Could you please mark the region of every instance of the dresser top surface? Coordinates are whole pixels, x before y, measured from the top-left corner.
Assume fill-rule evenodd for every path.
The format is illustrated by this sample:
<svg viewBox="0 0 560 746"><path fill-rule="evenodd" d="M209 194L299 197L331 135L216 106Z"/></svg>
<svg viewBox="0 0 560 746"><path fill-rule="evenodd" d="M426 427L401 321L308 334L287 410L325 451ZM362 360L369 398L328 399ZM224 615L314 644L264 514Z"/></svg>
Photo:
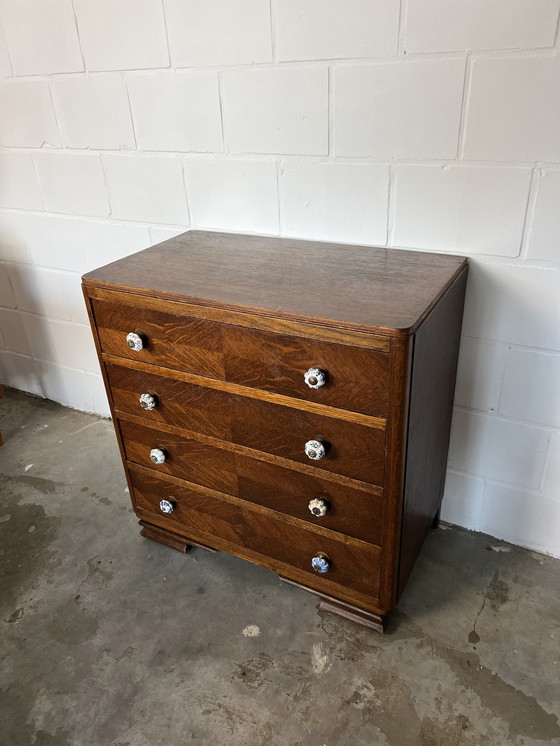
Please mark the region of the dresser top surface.
<svg viewBox="0 0 560 746"><path fill-rule="evenodd" d="M88 273L83 278L84 284L236 311L254 313L397 336L411 333L466 265L465 257L421 252L202 231L190 231Z"/></svg>

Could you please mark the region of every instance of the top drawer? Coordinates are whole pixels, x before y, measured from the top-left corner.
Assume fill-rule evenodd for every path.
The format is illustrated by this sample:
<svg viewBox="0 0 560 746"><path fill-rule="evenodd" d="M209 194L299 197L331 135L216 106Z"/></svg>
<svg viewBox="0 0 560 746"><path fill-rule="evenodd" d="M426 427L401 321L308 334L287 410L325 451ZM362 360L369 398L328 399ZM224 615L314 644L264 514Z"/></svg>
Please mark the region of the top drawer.
<svg viewBox="0 0 560 746"><path fill-rule="evenodd" d="M94 298L91 302L102 351L115 356L133 359L267 391L369 415L384 417L388 412L388 376L389 354L377 351L256 330L122 303L102 301ZM314 368L323 371L325 382L317 388L310 387L304 377L306 372ZM126 342L129 332L138 334L142 342L142 349L132 350ZM309 374L309 384L322 384L321 377Z"/></svg>

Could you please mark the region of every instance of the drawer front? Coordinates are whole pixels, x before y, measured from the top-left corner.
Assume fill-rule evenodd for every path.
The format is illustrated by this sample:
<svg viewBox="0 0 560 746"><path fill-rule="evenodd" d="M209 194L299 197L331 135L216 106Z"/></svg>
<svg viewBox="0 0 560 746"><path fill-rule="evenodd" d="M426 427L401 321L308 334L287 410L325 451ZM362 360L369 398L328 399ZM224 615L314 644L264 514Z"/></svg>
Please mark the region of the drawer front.
<svg viewBox="0 0 560 746"><path fill-rule="evenodd" d="M170 434L120 419L119 424L127 461L141 465L239 498L361 540L379 545L381 541L382 523L382 497L376 491L356 489L237 454L184 437ZM149 454L155 447L164 451L166 461L154 465ZM308 505L314 500L320 501L311 506L320 510L326 506L325 515L314 515Z"/></svg>
<svg viewBox="0 0 560 746"><path fill-rule="evenodd" d="M144 416L153 422L161 422L291 460L372 484L383 485L385 430L374 428L201 386L110 364L106 366L114 404L117 411ZM320 460L311 460L304 453L305 442L321 438L327 445L327 455ZM140 409L139 398L142 393L154 394L158 403L154 409L147 411Z"/></svg>
<svg viewBox="0 0 560 746"><path fill-rule="evenodd" d="M379 588L379 548L363 544L346 543L282 521L272 515L245 509L236 504L212 497L189 487L179 487L131 469L130 473L133 487L133 501L135 509L154 523L176 532L185 533L194 540L211 543L211 536L240 548L288 565L308 574L310 585L321 588L323 580L348 588L360 593L377 597ZM311 559L319 553L326 554L332 565L325 575L317 575L311 567ZM160 500L168 500L173 506L173 512L166 516L159 508Z"/></svg>
<svg viewBox="0 0 560 746"><path fill-rule="evenodd" d="M384 417L388 411L388 377L389 357L387 353L260 331L127 305L92 299L92 304L102 349L105 353L171 368L365 414ZM326 383L319 388L309 388L303 376L311 368L318 368L325 373ZM144 346L138 351L130 350L126 340L128 332L143 334Z"/></svg>

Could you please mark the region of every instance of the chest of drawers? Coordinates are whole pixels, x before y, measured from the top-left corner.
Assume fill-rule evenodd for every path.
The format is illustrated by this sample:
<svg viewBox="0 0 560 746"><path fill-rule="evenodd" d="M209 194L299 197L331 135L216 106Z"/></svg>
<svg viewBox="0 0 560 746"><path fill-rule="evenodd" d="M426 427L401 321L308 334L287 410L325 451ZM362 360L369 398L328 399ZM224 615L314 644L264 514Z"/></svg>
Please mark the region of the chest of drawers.
<svg viewBox="0 0 560 746"><path fill-rule="evenodd" d="M456 256L192 231L89 273L83 277L83 288L132 500L144 536L184 552L192 546L225 551L275 571L284 579L321 597L321 608L380 631L402 592L429 528L437 519L443 491L467 269L466 259Z"/></svg>

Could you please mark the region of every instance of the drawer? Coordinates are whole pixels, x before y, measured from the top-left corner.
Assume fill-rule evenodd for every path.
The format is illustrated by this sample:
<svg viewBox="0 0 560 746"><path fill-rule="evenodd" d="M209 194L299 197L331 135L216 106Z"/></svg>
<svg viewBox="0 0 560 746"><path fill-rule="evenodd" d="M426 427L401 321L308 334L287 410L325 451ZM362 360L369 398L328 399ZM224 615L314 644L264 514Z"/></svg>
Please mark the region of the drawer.
<svg viewBox="0 0 560 746"><path fill-rule="evenodd" d="M322 527L378 545L381 541L382 523L382 497L376 489L361 490L264 462L212 446L187 437L167 433L120 419L119 424L127 462L141 465L239 498ZM154 464L150 458L150 450L160 448L165 455L164 463ZM317 499L320 503L313 506L319 509L326 507L326 514L317 516L310 511L309 502Z"/></svg>
<svg viewBox="0 0 560 746"><path fill-rule="evenodd" d="M102 349L105 353L171 368L365 414L384 417L388 411L388 379L389 355L382 352L260 331L129 305L92 299L92 305ZM318 368L325 373L326 383L319 388L309 388L303 376L311 368ZM142 334L144 346L138 352L129 348L126 339L129 332Z"/></svg>
<svg viewBox="0 0 560 746"><path fill-rule="evenodd" d="M334 584L377 598L379 589L379 548L359 542L341 541L283 521L266 512L243 508L239 504L213 497L189 486L179 487L131 468L130 473L133 489L133 504L140 517L200 542L228 550L277 569L273 563L281 563L306 574L310 585L319 588ZM319 575L311 568L311 560L318 553L324 553L332 563L327 573ZM158 508L161 500L170 501L174 511L167 516ZM266 563L266 557L273 562Z"/></svg>
<svg viewBox="0 0 560 746"><path fill-rule="evenodd" d="M382 486L384 470L385 430L230 393L109 363L106 368L114 404L117 411L145 417L155 423L160 422L311 466L320 471L326 471ZM305 454L304 448L306 441L321 439L326 443L327 455L320 460L311 460ZM151 410L142 410L138 399L143 392L153 394L158 404Z"/></svg>

